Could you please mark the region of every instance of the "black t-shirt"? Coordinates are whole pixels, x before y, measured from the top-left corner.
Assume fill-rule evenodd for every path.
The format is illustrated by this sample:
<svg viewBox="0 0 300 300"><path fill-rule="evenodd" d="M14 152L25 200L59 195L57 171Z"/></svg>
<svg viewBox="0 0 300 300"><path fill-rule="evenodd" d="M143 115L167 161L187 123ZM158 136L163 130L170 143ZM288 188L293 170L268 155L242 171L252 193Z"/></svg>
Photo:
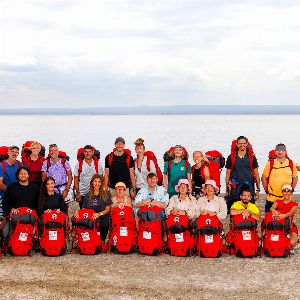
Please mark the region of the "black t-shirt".
<svg viewBox="0 0 300 300"><path fill-rule="evenodd" d="M89 199L89 192L84 198L82 207L85 208L94 210L97 213L104 211L106 206L108 206L112 205L112 201L109 193L108 192L107 197L106 201L103 200L101 196L102 195L95 196L92 198L92 202L90 204ZM100 224L104 226L110 225L109 224L109 219L110 215L108 214L105 215L100 217Z"/></svg>
<svg viewBox="0 0 300 300"><path fill-rule="evenodd" d="M242 181L253 181L253 177L250 166L250 161L248 156L247 154L242 158L241 158L237 155L236 154L236 159L234 165L230 178L236 180L237 182ZM225 167L227 168L225 169L230 169L232 168L231 155L229 155L227 159ZM258 163L256 158L254 155L252 166L253 169L258 168Z"/></svg>
<svg viewBox="0 0 300 300"><path fill-rule="evenodd" d="M118 155L113 154L113 157L111 165L109 165L109 155L106 156L105 161L105 168L109 168L109 184L111 188L115 187L116 183L121 182L123 182L129 189L130 185L130 173L129 168L133 168L134 166L134 162L132 156L130 156L130 160L129 167L128 169L128 154L124 153L120 156L116 156Z"/></svg>
<svg viewBox="0 0 300 300"><path fill-rule="evenodd" d="M201 186L205 183L205 179L201 176L201 171L200 173L201 168L197 168L199 169L194 168L192 176L194 185L196 187L203 187Z"/></svg>
<svg viewBox="0 0 300 300"><path fill-rule="evenodd" d="M37 186L34 184L30 183L27 185L22 185L18 182L17 182L10 184L4 194L3 209L6 214L9 214L12 208L28 207L33 209L36 210L37 208L39 194L39 190Z"/></svg>
<svg viewBox="0 0 300 300"><path fill-rule="evenodd" d="M67 211L67 209L63 198L61 194L57 193L54 193L54 195L48 195L45 200L45 203L43 209L41 213L48 209L54 210L55 209L59 209L63 212L66 213Z"/></svg>

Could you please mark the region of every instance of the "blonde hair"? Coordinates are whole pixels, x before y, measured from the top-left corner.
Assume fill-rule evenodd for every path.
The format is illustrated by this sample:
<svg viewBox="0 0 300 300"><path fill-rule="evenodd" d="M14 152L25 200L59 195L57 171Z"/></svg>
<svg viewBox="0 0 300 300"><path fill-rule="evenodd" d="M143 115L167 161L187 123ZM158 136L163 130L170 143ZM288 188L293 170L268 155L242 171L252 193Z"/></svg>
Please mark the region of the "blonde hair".
<svg viewBox="0 0 300 300"><path fill-rule="evenodd" d="M197 150L193 152L193 157L195 153L199 153L203 159L203 160L205 163L209 163L209 160L205 154L203 154L203 152L199 150Z"/></svg>
<svg viewBox="0 0 300 300"><path fill-rule="evenodd" d="M144 140L141 138L139 138L134 142L135 146L136 147L142 146L145 150Z"/></svg>
<svg viewBox="0 0 300 300"><path fill-rule="evenodd" d="M35 141L33 141L30 146L31 151L33 147L36 146L39 151L41 151L41 144L39 142Z"/></svg>

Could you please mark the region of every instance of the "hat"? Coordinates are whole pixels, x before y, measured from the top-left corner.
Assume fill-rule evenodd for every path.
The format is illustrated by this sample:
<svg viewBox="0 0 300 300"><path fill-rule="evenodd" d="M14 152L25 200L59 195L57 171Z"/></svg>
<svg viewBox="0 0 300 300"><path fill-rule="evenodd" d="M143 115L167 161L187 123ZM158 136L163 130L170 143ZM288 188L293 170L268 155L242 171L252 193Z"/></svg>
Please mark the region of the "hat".
<svg viewBox="0 0 300 300"><path fill-rule="evenodd" d="M281 190L287 189L291 191L293 190L292 186L288 184L286 184L282 186Z"/></svg>
<svg viewBox="0 0 300 300"><path fill-rule="evenodd" d="M191 192L191 189L189 185L189 181L186 179L181 179L177 182L179 183L175 186L175 191L178 192L179 192L179 186L182 184L186 184L188 187L188 192Z"/></svg>
<svg viewBox="0 0 300 300"><path fill-rule="evenodd" d="M121 143L125 144L125 142L124 138L120 137L117 137L115 141L115 144L119 142L123 142Z"/></svg>
<svg viewBox="0 0 300 300"><path fill-rule="evenodd" d="M175 145L174 148L175 150L175 148L179 148L183 149L183 146L179 145Z"/></svg>
<svg viewBox="0 0 300 300"><path fill-rule="evenodd" d="M214 187L216 193L220 192L219 191L219 187L217 186L215 181L210 179L211 180L206 180L205 184L203 185L211 185ZM205 187L206 186L204 186L203 190Z"/></svg>
<svg viewBox="0 0 300 300"><path fill-rule="evenodd" d="M153 177L158 175L154 172L150 172L147 174L147 178L152 178Z"/></svg>
<svg viewBox="0 0 300 300"><path fill-rule="evenodd" d="M118 182L117 184L116 182L115 189L119 187L124 187L122 188L126 189L126 185L122 182Z"/></svg>
<svg viewBox="0 0 300 300"><path fill-rule="evenodd" d="M275 150L278 151L283 150L281 151L286 151L286 146L283 144L278 144L277 146L276 144Z"/></svg>

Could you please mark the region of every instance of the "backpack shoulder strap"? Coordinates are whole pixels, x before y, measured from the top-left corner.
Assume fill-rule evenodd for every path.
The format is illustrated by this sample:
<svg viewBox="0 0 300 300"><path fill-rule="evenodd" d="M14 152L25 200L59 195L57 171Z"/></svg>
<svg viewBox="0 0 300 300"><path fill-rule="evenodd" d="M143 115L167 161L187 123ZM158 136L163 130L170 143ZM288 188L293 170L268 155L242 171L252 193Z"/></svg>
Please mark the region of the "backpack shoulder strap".
<svg viewBox="0 0 300 300"><path fill-rule="evenodd" d="M97 175L99 171L99 165L98 167L99 163L99 159L96 157L94 157L93 160L96 172Z"/></svg>
<svg viewBox="0 0 300 300"><path fill-rule="evenodd" d="M186 176L187 178L189 164L187 158L185 161L184 159L184 164L186 171Z"/></svg>
<svg viewBox="0 0 300 300"><path fill-rule="evenodd" d="M150 172L150 160L149 156L146 156L146 164L148 172Z"/></svg>
<svg viewBox="0 0 300 300"><path fill-rule="evenodd" d="M167 175L169 176L170 175L170 171L172 166L172 160L169 160L168 163Z"/></svg>
<svg viewBox="0 0 300 300"><path fill-rule="evenodd" d="M270 159L270 164L269 173L268 177L269 177L271 173L274 166L274 159L272 159L271 161Z"/></svg>
<svg viewBox="0 0 300 300"><path fill-rule="evenodd" d="M78 159L78 176L79 178L82 171L83 165L83 159Z"/></svg>
<svg viewBox="0 0 300 300"><path fill-rule="evenodd" d="M113 157L114 153L112 152L111 152L108 157L108 161L109 167L111 166L113 161Z"/></svg>

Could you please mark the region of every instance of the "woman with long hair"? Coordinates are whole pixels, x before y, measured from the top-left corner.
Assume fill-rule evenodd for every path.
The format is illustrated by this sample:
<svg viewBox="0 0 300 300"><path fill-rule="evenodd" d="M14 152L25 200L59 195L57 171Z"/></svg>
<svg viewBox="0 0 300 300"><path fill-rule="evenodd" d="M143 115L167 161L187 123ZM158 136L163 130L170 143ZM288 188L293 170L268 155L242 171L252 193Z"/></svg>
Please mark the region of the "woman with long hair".
<svg viewBox="0 0 300 300"><path fill-rule="evenodd" d="M153 160L149 160L149 167L148 169L147 162L147 158L145 155L145 148L144 141L142 138L138 138L135 142L135 149L137 157L134 161L134 175L135 173L137 191L143 187L147 187L147 175L149 172L154 173L156 173L156 168L154 163Z"/></svg>
<svg viewBox="0 0 300 300"><path fill-rule="evenodd" d="M64 200L61 194L55 192L55 181L53 177L49 176L44 181L42 185L41 191L39 199L38 208L39 214L43 214L45 212L49 212L52 210L63 211L61 212L67 213L67 208L65 204Z"/></svg>
<svg viewBox="0 0 300 300"><path fill-rule="evenodd" d="M95 212L93 216L94 220L99 219L100 221L100 229L99 227L101 239L104 242L107 236L109 228L110 212L112 203L109 192L108 194L105 189L104 182L99 174L96 174L92 176L90 183L90 191L84 198L82 208L93 209Z"/></svg>

